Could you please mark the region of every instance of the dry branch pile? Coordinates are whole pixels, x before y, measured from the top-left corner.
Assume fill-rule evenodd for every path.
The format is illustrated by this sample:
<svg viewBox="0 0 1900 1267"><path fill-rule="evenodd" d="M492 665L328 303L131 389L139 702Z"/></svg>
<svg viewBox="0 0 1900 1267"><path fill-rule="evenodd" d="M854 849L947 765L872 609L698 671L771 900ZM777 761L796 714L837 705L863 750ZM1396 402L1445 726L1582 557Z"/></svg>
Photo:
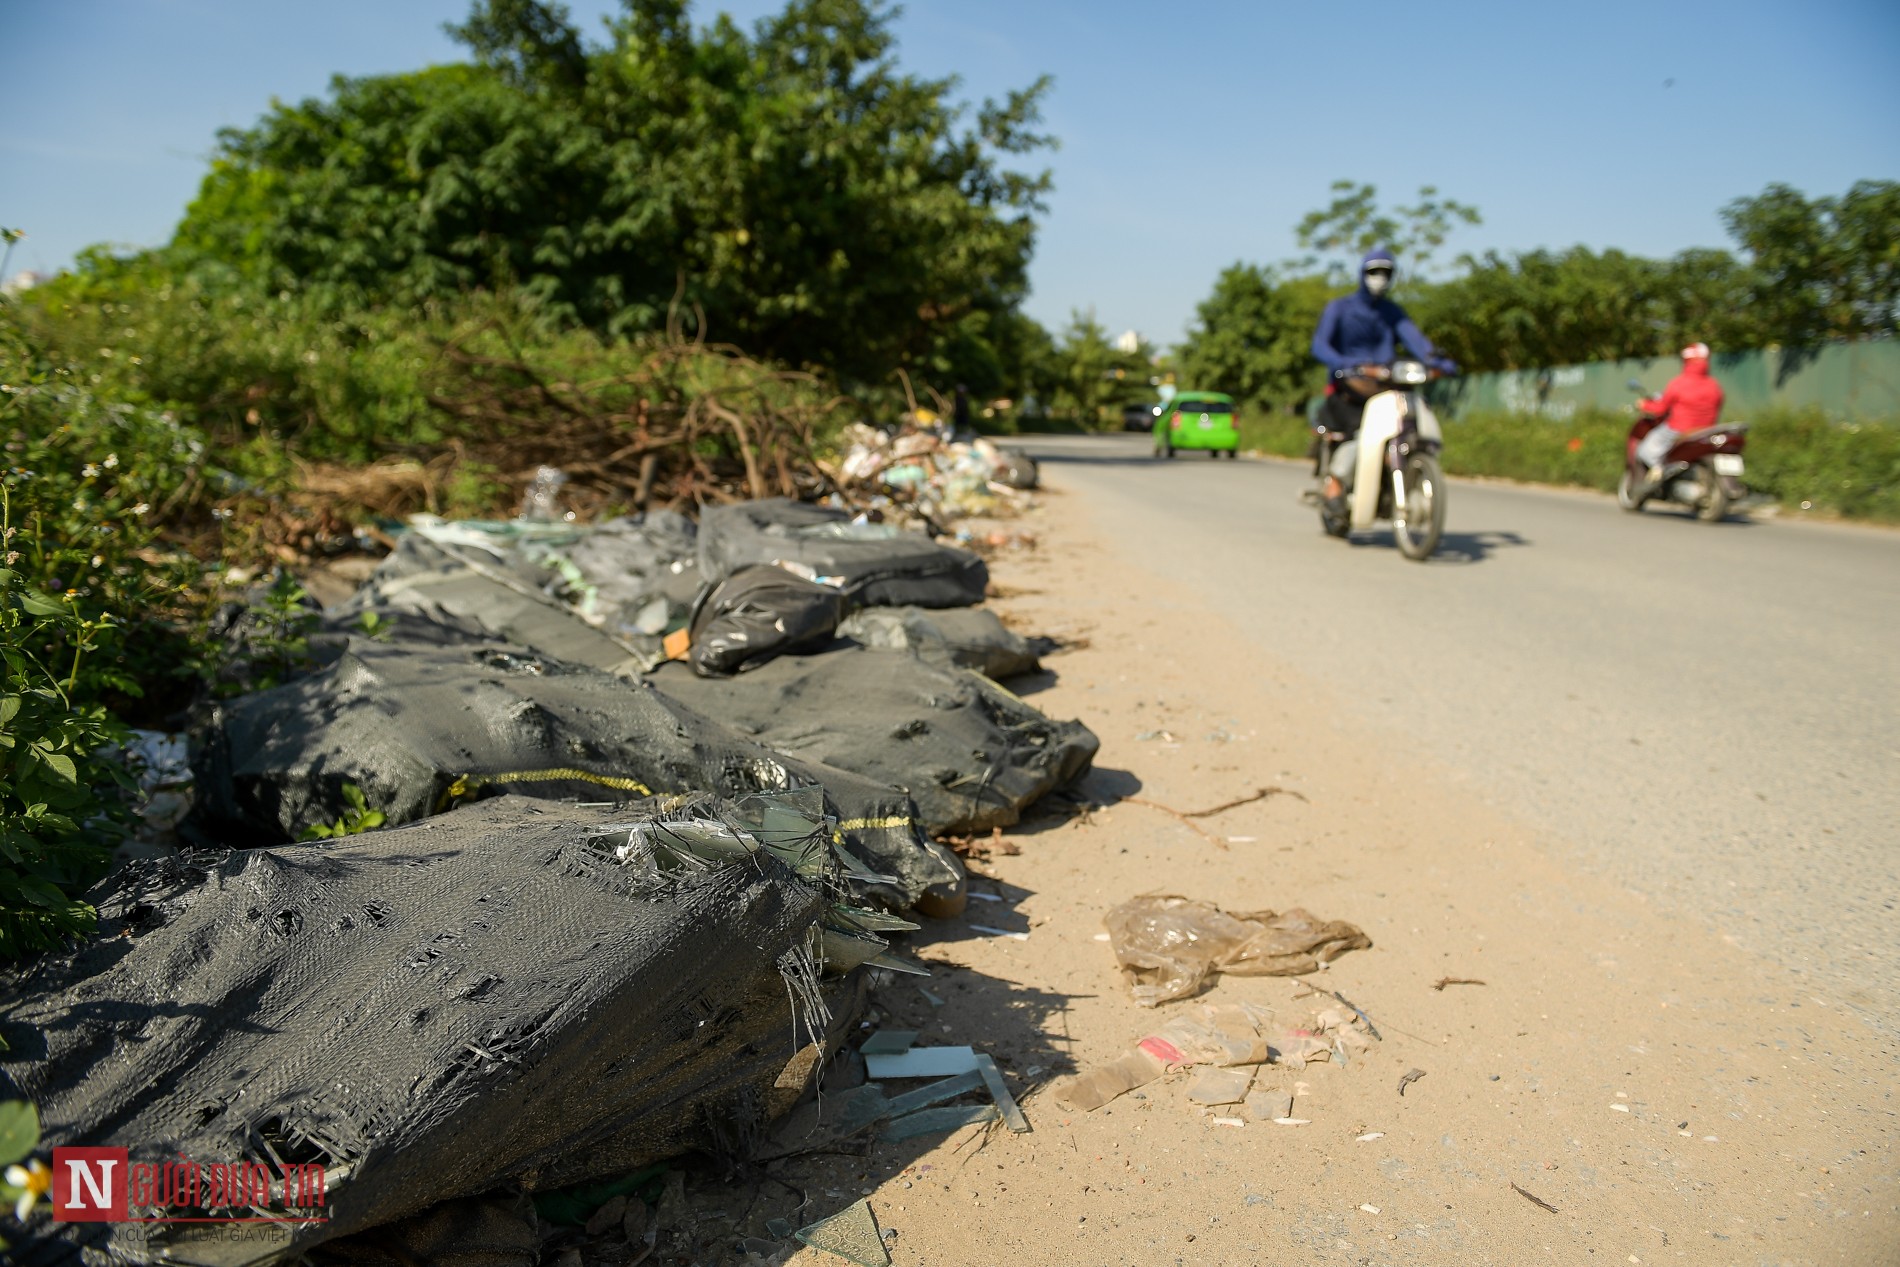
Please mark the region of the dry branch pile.
<svg viewBox="0 0 1900 1267"><path fill-rule="evenodd" d="M312 519L352 513L398 518L414 512L511 515L540 466L557 467L567 476L562 499L580 518L666 506L680 510L778 494L807 500L836 490L837 480L820 455L823 439L846 421L846 401L813 375L784 370L748 358L734 348L666 335L615 345L569 343L528 349L500 322L488 322L444 344L428 397L449 436L439 448L361 466L303 463L281 525L259 524L272 545L306 546Z"/></svg>

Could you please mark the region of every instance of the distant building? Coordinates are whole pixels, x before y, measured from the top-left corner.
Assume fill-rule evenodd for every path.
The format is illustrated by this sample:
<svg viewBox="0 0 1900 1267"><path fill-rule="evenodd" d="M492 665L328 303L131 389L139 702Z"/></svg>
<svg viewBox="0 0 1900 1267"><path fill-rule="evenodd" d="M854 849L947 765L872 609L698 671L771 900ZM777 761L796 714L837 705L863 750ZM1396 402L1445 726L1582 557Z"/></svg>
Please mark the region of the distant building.
<svg viewBox="0 0 1900 1267"><path fill-rule="evenodd" d="M1139 352L1143 341L1141 336L1137 331L1130 329L1118 336L1112 343L1116 351L1126 354L1135 354Z"/></svg>
<svg viewBox="0 0 1900 1267"><path fill-rule="evenodd" d="M30 270L24 270L0 283L0 295L14 296L52 279L49 275Z"/></svg>

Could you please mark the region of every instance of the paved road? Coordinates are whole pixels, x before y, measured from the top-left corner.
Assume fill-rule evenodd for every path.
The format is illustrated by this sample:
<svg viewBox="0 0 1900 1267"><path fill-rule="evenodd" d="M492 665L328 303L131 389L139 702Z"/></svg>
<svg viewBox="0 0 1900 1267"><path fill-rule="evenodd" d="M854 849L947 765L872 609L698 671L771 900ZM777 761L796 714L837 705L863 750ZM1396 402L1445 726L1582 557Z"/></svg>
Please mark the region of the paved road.
<svg viewBox="0 0 1900 1267"><path fill-rule="evenodd" d="M1900 532L1775 521L1704 525L1669 510L1631 517L1600 496L1453 481L1441 555L1422 566L1401 559L1384 530L1344 543L1321 536L1315 512L1297 500L1305 468L1271 461L1218 462L1196 455L1153 461L1146 436L1041 439L1027 443L1054 484L1082 495L1110 543L1138 563L1193 587L1277 660L1309 663L1348 715L1421 745L1494 803L1554 835L1583 863L1653 897L1660 912L1700 918L1750 948L1810 976L1817 992L1853 1005L1890 1032L1900 1027Z"/></svg>

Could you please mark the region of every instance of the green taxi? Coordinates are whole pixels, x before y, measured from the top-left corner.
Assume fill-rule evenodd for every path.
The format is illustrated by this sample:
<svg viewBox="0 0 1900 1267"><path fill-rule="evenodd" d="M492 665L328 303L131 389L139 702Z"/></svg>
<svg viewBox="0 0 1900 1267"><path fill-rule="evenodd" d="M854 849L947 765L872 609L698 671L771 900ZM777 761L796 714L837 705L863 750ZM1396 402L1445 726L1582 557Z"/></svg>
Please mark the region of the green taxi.
<svg viewBox="0 0 1900 1267"><path fill-rule="evenodd" d="M1153 433L1156 457L1173 458L1177 450L1206 450L1216 459L1224 452L1230 459L1237 458L1238 444L1234 402L1230 396L1220 393L1191 391L1177 393L1161 410L1154 422Z"/></svg>

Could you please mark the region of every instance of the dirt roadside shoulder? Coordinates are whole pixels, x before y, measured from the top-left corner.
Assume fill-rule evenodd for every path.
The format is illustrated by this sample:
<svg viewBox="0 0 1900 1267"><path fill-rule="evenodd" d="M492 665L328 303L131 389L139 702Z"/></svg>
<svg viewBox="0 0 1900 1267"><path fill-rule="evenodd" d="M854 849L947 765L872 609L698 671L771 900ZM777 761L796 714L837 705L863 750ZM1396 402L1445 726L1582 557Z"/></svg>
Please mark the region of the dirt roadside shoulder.
<svg viewBox="0 0 1900 1267"><path fill-rule="evenodd" d="M1023 1136L983 1127L794 1164L790 1176L821 1213L867 1192L899 1264L1462 1262L1892 1262L1900 1241L1895 1174L1895 1050L1794 977L1634 895L1555 861L1533 832L1482 804L1466 776L1407 750L1402 735L1364 733L1341 721L1311 677L1257 645L1167 578L1134 571L1098 543L1083 498L1056 487L1038 524L1042 548L998 561L999 608L1021 630L1087 641L1024 688L1046 713L1084 719L1104 741L1087 793L1106 808L1065 822L1032 822L1007 837L1019 851L976 864L969 912L919 933L912 945L936 975L880 991L875 1022L992 1052L1018 1092L1035 1130ZM1241 910L1298 906L1363 926L1375 946L1343 956L1320 980L1366 1010L1385 1038L1345 1066L1264 1067L1255 1087L1293 1094L1298 1125L1226 1125L1196 1111L1173 1076L1087 1115L1065 1111L1049 1091L1064 1075L1112 1059L1183 1004L1147 1011L1131 1002L1101 933L1106 911L1142 892L1176 892ZM1284 1026L1301 1025L1317 1006L1299 981L1224 977L1202 999L1264 1004ZM1128 795L1183 811L1217 805L1270 784L1293 790L1198 821L1218 842ZM1446 976L1484 983L1432 988ZM798 1264L836 1261L807 1251Z"/></svg>

